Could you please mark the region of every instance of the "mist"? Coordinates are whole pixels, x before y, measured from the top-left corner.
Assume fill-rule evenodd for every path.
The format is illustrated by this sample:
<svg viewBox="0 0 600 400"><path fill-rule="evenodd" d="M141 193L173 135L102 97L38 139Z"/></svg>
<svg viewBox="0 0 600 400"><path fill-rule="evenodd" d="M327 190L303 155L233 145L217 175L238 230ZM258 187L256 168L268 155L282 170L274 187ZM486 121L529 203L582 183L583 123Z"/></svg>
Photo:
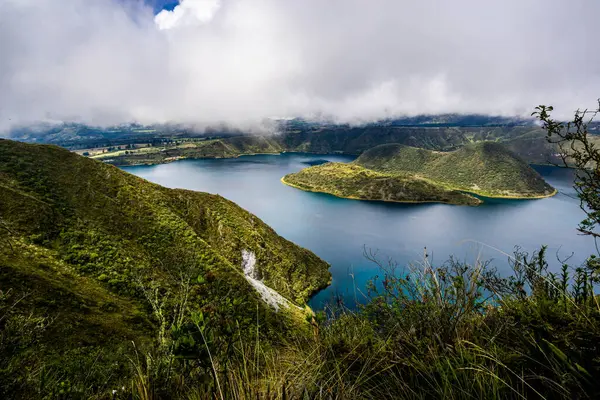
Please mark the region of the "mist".
<svg viewBox="0 0 600 400"><path fill-rule="evenodd" d="M538 104L554 104L558 117L568 117L578 108L593 107L600 96L600 56L595 41L600 35L600 3L596 0L506 0L501 2L425 0L326 0L182 0L175 9L155 14L151 6L140 1L94 0L0 0L0 130L45 121L78 122L101 126L133 122L144 124L176 123L206 126L221 124L250 129L270 118L298 117L356 123L407 115L449 113L475 113L512 116L528 116Z"/></svg>

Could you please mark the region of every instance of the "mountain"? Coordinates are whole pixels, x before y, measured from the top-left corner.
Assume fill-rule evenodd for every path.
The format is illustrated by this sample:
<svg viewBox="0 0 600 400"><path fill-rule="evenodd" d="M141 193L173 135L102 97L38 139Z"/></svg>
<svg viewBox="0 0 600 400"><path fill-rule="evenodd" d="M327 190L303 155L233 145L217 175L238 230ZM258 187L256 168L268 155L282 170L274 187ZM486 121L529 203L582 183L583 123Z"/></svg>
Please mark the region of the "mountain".
<svg viewBox="0 0 600 400"><path fill-rule="evenodd" d="M437 115L420 115L412 117L403 117L387 121L390 125L397 126L419 126L466 127L473 126L477 127L496 126L534 126L534 118L510 117L476 114L439 114Z"/></svg>
<svg viewBox="0 0 600 400"><path fill-rule="evenodd" d="M273 153L285 151L324 153L340 152L357 155L379 144L395 143L441 151L451 151L470 143L485 141L501 141L530 163L550 163L560 161L556 156L556 146L548 144L544 131L527 119L470 115L427 115L380 121L353 126L331 123L306 121L301 119L285 119L265 121L264 126L271 133L262 135L246 133L224 126L217 126L198 131L191 127L174 124L144 126L137 124L127 124L104 128L72 123L42 124L35 126L14 128L8 136L16 140L37 143L51 143L90 154L102 152L97 156L117 165L160 163L182 158L232 157L260 152ZM239 142L243 138L245 146L239 147L231 142ZM254 142L269 142L268 146ZM590 126L591 132L596 126Z"/></svg>
<svg viewBox="0 0 600 400"><path fill-rule="evenodd" d="M330 280L327 264L312 253L280 237L260 219L218 195L165 188L129 174L113 166L83 157L56 146L27 144L0 139L0 324L2 336L0 343L0 380L20 387L0 386L0 395L6 399L13 390L27 397L39 397L29 392L44 385L65 384L65 376L82 384L118 385L131 379L128 367L134 351L155 342L157 337L181 358L193 343L204 343L201 347L226 346L234 330L251 338L259 333L270 340L303 328L307 314L303 307L310 294L327 285ZM202 339L198 336L200 319L211 322ZM43 390L64 390L53 386Z"/></svg>
<svg viewBox="0 0 600 400"><path fill-rule="evenodd" d="M558 145L548 142L545 131L526 119L520 119L471 115L437 115L411 117L375 122L358 126L303 121L299 119L269 120L269 134L250 134L223 126L213 127L200 132L189 127L172 124L145 126L134 124L121 125L108 128L92 127L80 124L43 124L31 127L22 127L9 132L10 137L27 142L57 144L85 155L116 165L154 164L168 162L184 158L227 158L250 154L271 154L284 152L339 153L358 155L378 145L393 143L439 151L452 151L467 145L487 141L495 141L501 143L530 164L561 164ZM600 143L598 124L594 122L589 125L590 141Z"/></svg>
<svg viewBox="0 0 600 400"><path fill-rule="evenodd" d="M556 161L556 149L548 143L543 130L529 127L514 127L510 128L494 127L448 127L368 126L359 128L347 127L335 127L290 131L274 135L251 135L196 137L191 136L148 134L146 138L132 136L127 139L117 140L104 139L92 145L79 142L64 145L72 150L115 165L156 164L184 158L227 158L250 154L269 154L285 152L338 153L358 155L371 148L381 144L395 143L441 151L452 151L469 144L484 141L500 141L531 163L546 163Z"/></svg>
<svg viewBox="0 0 600 400"><path fill-rule="evenodd" d="M199 131L187 126L172 124L144 126L137 124L127 124L103 128L74 123L40 124L36 126L14 128L8 136L24 142L57 144L84 154L88 154L115 165L152 164L167 162L183 158L212 158L235 157L246 154L265 153L295 152L359 154L378 145L394 143L440 151L452 151L469 144L485 141L496 141L504 144L528 162L538 164L560 163L557 145L548 143L545 131L527 119L470 115L428 115L373 122L358 126L306 121L299 119L266 120L264 125L270 133L251 134L224 126L218 126ZM592 123L589 127L592 139L599 141L597 134L597 124Z"/></svg>
<svg viewBox="0 0 600 400"><path fill-rule="evenodd" d="M519 198L534 198L551 196L556 192L540 175L521 159L502 145L494 142L485 142L465 146L453 152L440 152L394 144L389 144L377 146L365 152L352 163L329 163L304 169L297 173L290 174L282 178L282 182L303 190L328 193L339 197L397 202L437 202L470 205L478 205L480 201L466 193L490 197Z"/></svg>
<svg viewBox="0 0 600 400"><path fill-rule="evenodd" d="M238 129L229 127L225 125L209 127L204 130L198 130L178 124L163 124L143 125L136 123L128 123L105 127L101 127L72 122L42 122L34 125L13 127L9 133L10 137L20 140L43 143L50 143L66 145L70 143L83 142L137 138L141 138L143 133L151 133L158 136L166 136L183 133L189 136L204 136L199 133L206 130L207 135L241 133ZM399 127L501 127L534 126L533 119L529 118L493 116L474 114L440 114L438 115L421 115L376 121L352 126L357 128L394 126ZM338 128L347 129L351 126L347 124L341 124L329 121L315 121L298 118L271 118L263 121L264 125L273 127L281 132L294 131L306 131L316 129Z"/></svg>

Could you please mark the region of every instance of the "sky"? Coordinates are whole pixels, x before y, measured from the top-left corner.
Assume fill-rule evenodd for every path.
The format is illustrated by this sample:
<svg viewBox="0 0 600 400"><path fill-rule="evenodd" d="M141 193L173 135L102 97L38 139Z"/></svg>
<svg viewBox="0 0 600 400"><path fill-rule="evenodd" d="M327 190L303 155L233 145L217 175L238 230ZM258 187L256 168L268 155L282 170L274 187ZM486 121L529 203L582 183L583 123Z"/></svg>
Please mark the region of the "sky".
<svg viewBox="0 0 600 400"><path fill-rule="evenodd" d="M145 124L175 122L200 127L221 124L250 129L273 117L297 117L359 123L406 115L449 113L478 113L500 115L529 115L537 104L554 104L558 116L567 117L578 108L593 107L600 96L600 56L596 41L600 34L600 0L507 0L491 2L478 0L203 0L29 0L0 0L0 132L15 126L50 121L70 121L102 126L133 122Z"/></svg>

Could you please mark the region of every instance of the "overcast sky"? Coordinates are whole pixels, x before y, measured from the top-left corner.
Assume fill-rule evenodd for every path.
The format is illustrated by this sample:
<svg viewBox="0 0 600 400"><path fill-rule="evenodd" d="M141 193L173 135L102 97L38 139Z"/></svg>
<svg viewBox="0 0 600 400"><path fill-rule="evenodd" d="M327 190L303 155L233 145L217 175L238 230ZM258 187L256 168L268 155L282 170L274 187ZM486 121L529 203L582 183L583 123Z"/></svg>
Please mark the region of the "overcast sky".
<svg viewBox="0 0 600 400"><path fill-rule="evenodd" d="M448 112L528 115L539 103L552 104L566 117L579 107L593 106L600 95L600 54L598 50L600 1L596 0L326 0L182 0L177 7L161 11L155 6L173 1L83 0L0 0L0 129L41 121L76 121L99 125L129 122L151 123L173 122L205 125L223 122L245 127L269 117L325 117L350 122L374 120L393 116Z"/></svg>

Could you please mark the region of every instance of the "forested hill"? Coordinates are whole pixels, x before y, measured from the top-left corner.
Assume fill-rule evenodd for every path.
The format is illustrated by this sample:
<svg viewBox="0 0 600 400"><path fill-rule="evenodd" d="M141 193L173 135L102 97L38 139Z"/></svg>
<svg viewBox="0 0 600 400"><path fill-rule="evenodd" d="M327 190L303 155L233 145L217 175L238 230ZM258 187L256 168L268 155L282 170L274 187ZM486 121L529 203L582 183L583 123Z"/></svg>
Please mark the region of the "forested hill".
<svg viewBox="0 0 600 400"><path fill-rule="evenodd" d="M540 197L552 195L555 191L546 181L522 159L502 145L495 142L483 142L464 146L456 151L448 152L440 152L394 144L383 145L377 146L363 153L355 162L362 167L383 173L408 173L446 185L458 190L497 197Z"/></svg>
<svg viewBox="0 0 600 400"><path fill-rule="evenodd" d="M200 316L210 323L210 334L216 345L231 336L231 332L257 332L256 322L260 320L261 334L268 335L271 328L281 336L288 321L305 320L301 307L311 293L328 284L330 277L327 264L312 253L282 238L255 216L220 196L183 190L167 189L129 174L115 167L77 155L59 147L0 140L0 313L3 321L16 321L15 332L4 330L0 347L0 380L23 386L18 392L27 393L27 385L42 384L29 375L43 365L59 375L78 375L80 384L95 379L105 362L112 375L98 378L118 382L121 378L112 364L125 366L134 341L138 347L158 337L163 342L167 333L182 352L201 338L189 336ZM283 305L278 313L260 298L272 293L263 284L277 291L291 302ZM252 281L261 288L261 294L251 285ZM34 325L22 327L23 320ZM35 337L23 337L25 331ZM2 386L0 392L9 390Z"/></svg>

